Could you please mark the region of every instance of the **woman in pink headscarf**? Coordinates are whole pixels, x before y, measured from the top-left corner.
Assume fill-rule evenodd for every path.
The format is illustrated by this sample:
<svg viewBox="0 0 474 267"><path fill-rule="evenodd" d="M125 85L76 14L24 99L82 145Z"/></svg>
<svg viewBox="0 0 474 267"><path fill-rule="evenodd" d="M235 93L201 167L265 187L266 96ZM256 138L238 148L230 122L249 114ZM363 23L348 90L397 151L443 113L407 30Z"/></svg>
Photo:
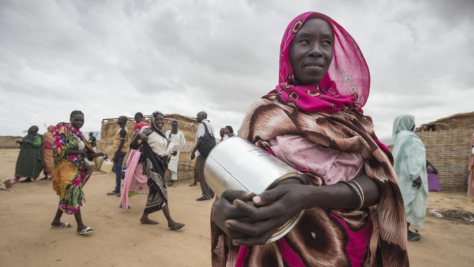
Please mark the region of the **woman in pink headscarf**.
<svg viewBox="0 0 474 267"><path fill-rule="evenodd" d="M370 76L367 64L355 40L335 21L321 13L309 12L296 17L286 29L281 43L279 81L275 89L254 103L249 109L240 129L239 136L248 140L302 172L308 177L309 185L293 183L281 183L274 188L258 195L241 191L227 190L214 203L211 216L212 258L213 266L366 266L408 266L406 221L403 202L392 166L393 160L389 150L377 139L371 118L364 115L362 109L368 98L370 89ZM265 243L275 231L302 210L304 214L296 225L287 235L275 242Z"/></svg>

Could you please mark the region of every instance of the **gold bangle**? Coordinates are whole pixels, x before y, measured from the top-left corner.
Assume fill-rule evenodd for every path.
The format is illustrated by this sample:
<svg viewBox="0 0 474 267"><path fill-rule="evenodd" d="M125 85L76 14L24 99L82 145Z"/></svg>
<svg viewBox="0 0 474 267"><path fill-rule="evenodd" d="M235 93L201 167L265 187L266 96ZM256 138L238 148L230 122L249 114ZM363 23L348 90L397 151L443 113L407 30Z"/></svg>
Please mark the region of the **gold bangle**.
<svg viewBox="0 0 474 267"><path fill-rule="evenodd" d="M355 208L352 210L358 210L360 208L361 204L361 196L358 189L357 189L355 185L349 182L343 181L342 181L338 183L343 183L347 185L351 190L355 194L356 198Z"/></svg>
<svg viewBox="0 0 474 267"><path fill-rule="evenodd" d="M361 197L360 206L358 209L361 209L363 206L365 202L365 196L361 187L360 184L353 180L349 181L349 183L354 184L357 186L360 197Z"/></svg>

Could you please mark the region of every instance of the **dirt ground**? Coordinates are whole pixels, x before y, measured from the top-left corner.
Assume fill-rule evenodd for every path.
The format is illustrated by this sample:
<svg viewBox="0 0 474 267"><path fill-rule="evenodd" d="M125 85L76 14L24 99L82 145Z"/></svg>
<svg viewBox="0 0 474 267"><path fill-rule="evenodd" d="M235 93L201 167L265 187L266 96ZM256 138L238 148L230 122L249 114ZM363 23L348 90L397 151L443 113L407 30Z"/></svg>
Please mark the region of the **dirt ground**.
<svg viewBox="0 0 474 267"><path fill-rule="evenodd" d="M0 190L0 266L124 266L210 266L210 243L209 218L211 202L196 202L196 198L200 197L200 187L188 187L189 180L169 189L170 206L172 217L177 221L185 223L186 227L178 231L169 231L162 212L153 213L150 217L160 222L158 226L142 225L138 222L146 201L144 195L130 197L130 211L118 208L119 197L105 195L114 187L114 175L95 172L84 189L88 204L82 209L84 223L96 229L91 236L80 236L75 234L76 223L73 216L64 215L63 220L72 224L73 228L51 229L50 224L57 208L57 198L48 181L38 181L24 184L18 183L8 190ZM474 254L469 252L474 248L473 224L455 223L427 215L424 228L419 230L423 238L423 243L409 243L408 247L411 266L473 266ZM474 212L474 203L470 203L463 192L430 193L428 208L440 210L456 209ZM13 176L18 149L0 149L0 180Z"/></svg>

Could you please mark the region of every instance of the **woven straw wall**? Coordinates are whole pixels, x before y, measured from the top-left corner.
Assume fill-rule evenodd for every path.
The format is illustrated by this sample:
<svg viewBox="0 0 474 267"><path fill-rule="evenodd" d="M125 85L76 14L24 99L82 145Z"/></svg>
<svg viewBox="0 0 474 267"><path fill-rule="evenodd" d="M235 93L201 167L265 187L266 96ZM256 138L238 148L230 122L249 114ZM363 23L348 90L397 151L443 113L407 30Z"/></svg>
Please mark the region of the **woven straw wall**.
<svg viewBox="0 0 474 267"><path fill-rule="evenodd" d="M193 118L177 114L165 114L165 123L163 127L165 132L171 128L171 123L173 120L177 120L179 125L178 130L183 132L185 136L187 144L195 144L195 134L198 126L197 121ZM111 119L103 119L101 131L101 139L98 143L98 150L106 153L112 158L115 151L113 149L113 144L114 136L119 127L117 123L118 118L113 118ZM194 172L195 160L191 161L190 158L190 152L185 153L180 153L180 157L178 169L178 180L194 179ZM129 133L129 138L131 138L134 132L133 127L135 123L133 118L129 118L126 126ZM166 182L170 179L170 174L167 170L165 177ZM145 121L150 124L150 115L145 115ZM124 161L124 165L128 155L128 152Z"/></svg>
<svg viewBox="0 0 474 267"><path fill-rule="evenodd" d="M427 160L435 166L439 172L439 179L442 190L448 190L463 191L467 190L467 178L469 174L468 168L469 156L471 152L470 146L471 138L474 129L453 129L451 130L447 130L420 132L415 132L422 140L426 148L426 154Z"/></svg>

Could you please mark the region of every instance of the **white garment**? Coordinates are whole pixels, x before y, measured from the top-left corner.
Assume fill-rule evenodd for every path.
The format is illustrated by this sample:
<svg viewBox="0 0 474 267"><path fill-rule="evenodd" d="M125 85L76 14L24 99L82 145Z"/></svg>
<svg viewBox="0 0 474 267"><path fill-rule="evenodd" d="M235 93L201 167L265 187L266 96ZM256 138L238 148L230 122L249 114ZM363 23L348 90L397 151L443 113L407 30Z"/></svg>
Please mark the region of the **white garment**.
<svg viewBox="0 0 474 267"><path fill-rule="evenodd" d="M156 132L152 132L148 137L148 143L152 149L155 154L161 157L167 155L168 153L168 141Z"/></svg>
<svg viewBox="0 0 474 267"><path fill-rule="evenodd" d="M173 171L171 171L171 180L176 181L177 181L178 175L177 177L177 172Z"/></svg>
<svg viewBox="0 0 474 267"><path fill-rule="evenodd" d="M175 145L185 145L186 141L184 135L179 129L177 134L172 134L170 129L169 131L166 131L165 136L169 139L167 140L171 142ZM168 164L168 169L172 172L172 180L177 180L177 173L180 153L178 152L176 156L171 156L170 161ZM173 179L174 176L175 179Z"/></svg>
<svg viewBox="0 0 474 267"><path fill-rule="evenodd" d="M213 135L214 135L214 129L212 125L210 124L209 120L205 119L206 120L202 120L203 123L199 123L198 130L197 128L196 135L196 144L199 138L199 137L203 137L205 135L205 131L204 124L206 125L209 133ZM196 149L195 155L197 158L200 154L198 150L197 151Z"/></svg>

